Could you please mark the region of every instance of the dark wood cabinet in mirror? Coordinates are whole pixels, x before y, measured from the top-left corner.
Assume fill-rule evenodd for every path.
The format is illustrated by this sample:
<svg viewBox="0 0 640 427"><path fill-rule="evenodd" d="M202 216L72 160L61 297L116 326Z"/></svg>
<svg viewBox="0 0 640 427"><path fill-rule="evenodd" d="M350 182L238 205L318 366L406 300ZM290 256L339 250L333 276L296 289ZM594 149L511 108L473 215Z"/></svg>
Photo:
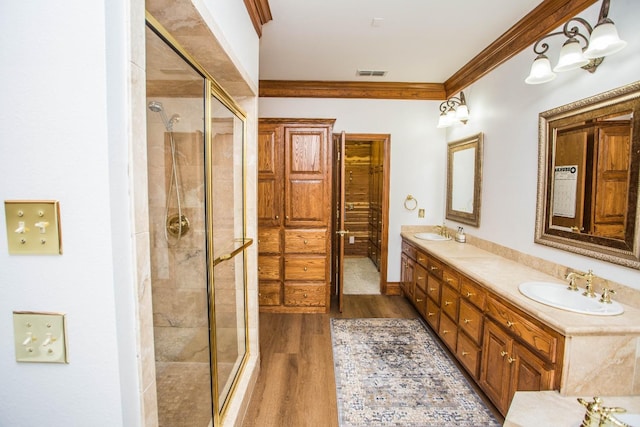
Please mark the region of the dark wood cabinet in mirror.
<svg viewBox="0 0 640 427"><path fill-rule="evenodd" d="M541 113L539 119L538 191L535 242L633 268L640 269L640 261L638 207L638 192L640 164L640 81L629 85Z"/></svg>

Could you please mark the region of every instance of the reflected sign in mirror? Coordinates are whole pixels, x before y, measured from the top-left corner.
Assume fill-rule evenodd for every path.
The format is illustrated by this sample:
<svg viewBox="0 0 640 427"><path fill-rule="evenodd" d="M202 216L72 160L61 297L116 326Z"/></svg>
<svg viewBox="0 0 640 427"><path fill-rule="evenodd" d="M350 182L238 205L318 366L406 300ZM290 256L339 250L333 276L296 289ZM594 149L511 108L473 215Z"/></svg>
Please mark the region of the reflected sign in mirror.
<svg viewBox="0 0 640 427"><path fill-rule="evenodd" d="M481 133L465 139L448 143L446 218L455 221L475 226L479 226L482 171L482 153L483 135Z"/></svg>
<svg viewBox="0 0 640 427"><path fill-rule="evenodd" d="M638 243L638 186L640 161L640 82L541 113L539 120L538 192L535 242L634 268L640 269L640 251Z"/></svg>

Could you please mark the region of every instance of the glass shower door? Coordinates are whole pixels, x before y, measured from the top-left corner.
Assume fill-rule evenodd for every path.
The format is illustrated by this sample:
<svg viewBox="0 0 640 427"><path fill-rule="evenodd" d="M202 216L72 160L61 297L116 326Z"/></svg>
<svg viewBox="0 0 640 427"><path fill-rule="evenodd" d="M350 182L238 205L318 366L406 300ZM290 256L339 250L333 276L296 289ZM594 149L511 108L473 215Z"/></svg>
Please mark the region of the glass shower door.
<svg viewBox="0 0 640 427"><path fill-rule="evenodd" d="M225 405L232 391L234 382L248 353L246 332L247 328L246 305L245 249L252 242L245 238L244 149L244 121L224 104L213 97L211 111L211 157L210 220L213 249L213 301L212 338L215 342L214 365L216 369L214 392L218 405L218 413L222 413Z"/></svg>

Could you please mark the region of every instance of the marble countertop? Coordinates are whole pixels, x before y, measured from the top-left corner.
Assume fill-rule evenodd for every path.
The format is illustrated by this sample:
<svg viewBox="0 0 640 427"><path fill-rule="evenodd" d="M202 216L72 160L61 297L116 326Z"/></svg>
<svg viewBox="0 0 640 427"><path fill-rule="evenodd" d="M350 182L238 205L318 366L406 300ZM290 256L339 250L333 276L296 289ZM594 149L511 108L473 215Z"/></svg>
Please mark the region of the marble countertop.
<svg viewBox="0 0 640 427"><path fill-rule="evenodd" d="M579 427L584 417L586 408L579 403L576 396L562 396L557 391L523 392L516 392L502 427L534 427L543 426L566 427ZM620 407L626 409L627 413L640 414L640 396L608 396L602 398L602 405L606 407ZM593 396L579 396L589 402L593 401Z"/></svg>
<svg viewBox="0 0 640 427"><path fill-rule="evenodd" d="M525 312L533 316L565 336L594 335L606 334L611 335L640 334L640 310L623 304L625 311L622 315L608 316L601 316L581 314L555 308L534 301L521 294L518 288L519 284L526 281L544 281L562 283L566 282L537 270L466 243L458 243L453 240L445 241L428 241L415 238L412 232L402 231L401 236L413 244L440 259L481 284L496 294L504 298Z"/></svg>

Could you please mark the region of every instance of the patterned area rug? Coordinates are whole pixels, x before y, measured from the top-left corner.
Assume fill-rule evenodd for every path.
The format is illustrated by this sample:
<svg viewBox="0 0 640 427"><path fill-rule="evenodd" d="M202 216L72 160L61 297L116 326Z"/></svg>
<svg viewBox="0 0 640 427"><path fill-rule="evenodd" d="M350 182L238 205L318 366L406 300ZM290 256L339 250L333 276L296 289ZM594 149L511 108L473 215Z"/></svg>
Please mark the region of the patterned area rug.
<svg viewBox="0 0 640 427"><path fill-rule="evenodd" d="M339 421L341 427L371 426L501 426L472 388L458 368L447 356L441 346L418 319L331 319L332 336L337 393Z"/></svg>

